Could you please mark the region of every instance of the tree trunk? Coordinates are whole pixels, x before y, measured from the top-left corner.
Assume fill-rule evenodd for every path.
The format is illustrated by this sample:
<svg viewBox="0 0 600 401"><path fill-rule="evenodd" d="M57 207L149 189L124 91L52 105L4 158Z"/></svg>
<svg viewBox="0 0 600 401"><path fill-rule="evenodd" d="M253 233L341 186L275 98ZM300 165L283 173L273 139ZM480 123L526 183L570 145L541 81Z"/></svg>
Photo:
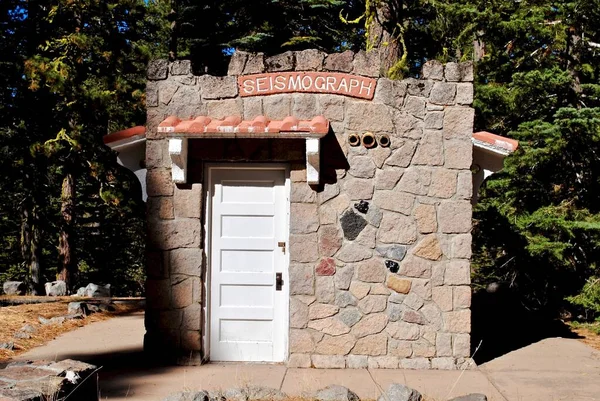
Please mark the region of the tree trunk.
<svg viewBox="0 0 600 401"><path fill-rule="evenodd" d="M171 21L171 33L169 41L169 60L174 62L177 58L178 48L178 23L177 25L178 9L177 0L171 0L171 9L168 16L168 20Z"/></svg>
<svg viewBox="0 0 600 401"><path fill-rule="evenodd" d="M31 239L32 235L31 230L31 205L28 198L23 203L21 207L21 219L20 242L21 255L25 264L28 265L31 259ZM28 279L32 279L29 276Z"/></svg>
<svg viewBox="0 0 600 401"><path fill-rule="evenodd" d="M27 279L28 287L28 291L33 295L37 295L42 293L41 280L40 254L41 250L40 243L41 237L39 219L37 207L30 199L25 199L21 208L21 232L20 239L21 255L26 266L28 266L28 275Z"/></svg>
<svg viewBox="0 0 600 401"><path fill-rule="evenodd" d="M61 212L63 219L59 236L59 254L60 264L59 279L66 282L67 290L70 294L73 285L77 266L74 255L74 251L72 241L72 234L74 211L74 202L75 192L73 175L68 172L62 182L61 201Z"/></svg>
<svg viewBox="0 0 600 401"><path fill-rule="evenodd" d="M388 71L400 59L402 51L402 47L397 37L400 33L397 24L402 24L401 15L402 5L402 1L396 0L381 0L372 2L371 9L367 12L374 16L367 27L367 33L368 47L379 53L380 63L384 71Z"/></svg>
<svg viewBox="0 0 600 401"><path fill-rule="evenodd" d="M32 213L31 240L30 252L29 269L31 280L31 289L32 295L36 295L43 294L41 280L41 267L40 260L41 248L40 244L41 238L41 229L37 206L34 206Z"/></svg>

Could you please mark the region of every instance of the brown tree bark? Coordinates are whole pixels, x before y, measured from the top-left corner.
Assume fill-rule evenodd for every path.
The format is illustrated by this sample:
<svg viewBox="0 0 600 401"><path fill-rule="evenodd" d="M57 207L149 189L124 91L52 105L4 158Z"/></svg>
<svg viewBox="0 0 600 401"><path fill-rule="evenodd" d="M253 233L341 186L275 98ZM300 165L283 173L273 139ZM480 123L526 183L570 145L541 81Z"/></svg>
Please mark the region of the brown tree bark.
<svg viewBox="0 0 600 401"><path fill-rule="evenodd" d="M74 200L75 194L74 179L72 173L67 173L63 180L61 195L61 212L63 220L61 225L61 229L59 235L59 255L60 263L59 280L66 281L67 290L70 294L77 268L72 241L72 235L74 215Z"/></svg>
<svg viewBox="0 0 600 401"><path fill-rule="evenodd" d="M41 265L40 261L41 249L40 242L41 244L41 229L37 206L34 206L32 212L31 242L30 249L29 270L31 281L31 289L32 295L38 295L43 294L43 287L41 281Z"/></svg>
<svg viewBox="0 0 600 401"><path fill-rule="evenodd" d="M171 33L168 46L169 50L169 60L174 62L177 58L178 54L178 25L177 21L178 13L178 7L177 0L171 0L171 9L168 16L168 20L171 21Z"/></svg>
<svg viewBox="0 0 600 401"><path fill-rule="evenodd" d="M368 46L379 53L380 64L384 71L388 71L400 58L402 54L402 47L396 36L399 34L397 24L401 24L401 11L403 6L402 1L396 0L378 0L371 3L368 14L375 16L369 23L367 33Z"/></svg>
<svg viewBox="0 0 600 401"><path fill-rule="evenodd" d="M28 266L29 273L27 278L28 290L32 295L42 294L40 257L41 249L40 245L41 237L41 227L36 202L31 193L27 193L21 205L21 219L20 246L22 258L26 266ZM31 184L30 177L27 173L25 177L30 186Z"/></svg>

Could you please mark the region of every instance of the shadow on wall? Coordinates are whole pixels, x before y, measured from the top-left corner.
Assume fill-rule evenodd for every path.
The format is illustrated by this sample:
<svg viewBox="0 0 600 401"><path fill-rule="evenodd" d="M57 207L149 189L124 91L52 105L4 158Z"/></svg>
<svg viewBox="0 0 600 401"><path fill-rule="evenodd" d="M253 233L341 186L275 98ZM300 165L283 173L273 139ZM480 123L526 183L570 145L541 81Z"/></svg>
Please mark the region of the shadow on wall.
<svg viewBox="0 0 600 401"><path fill-rule="evenodd" d="M475 362L479 365L518 349L547 338L556 337L577 338L577 335L571 332L568 326L558 319L543 314L529 311L519 302L518 297L505 287L494 287L474 293L472 300L472 324L471 355L481 342L481 346L474 357Z"/></svg>
<svg viewBox="0 0 600 401"><path fill-rule="evenodd" d="M321 152L321 176L320 185L316 188L317 192L321 192L323 190L324 184L334 184L337 180L337 175L336 170L342 170L347 171L349 168L349 164L336 136L330 128L329 133L320 140Z"/></svg>
<svg viewBox="0 0 600 401"><path fill-rule="evenodd" d="M238 139L212 139L190 140L189 144L188 181L192 183L203 182L203 172L204 163L219 162L254 162L261 163L274 162L279 163L283 162L290 163L292 170L306 169L305 139L257 139L240 138ZM317 192L323 191L323 184L331 184L337 182L336 170L349 170L349 164L336 136L330 128L329 133L320 140L321 150L321 184L316 188Z"/></svg>

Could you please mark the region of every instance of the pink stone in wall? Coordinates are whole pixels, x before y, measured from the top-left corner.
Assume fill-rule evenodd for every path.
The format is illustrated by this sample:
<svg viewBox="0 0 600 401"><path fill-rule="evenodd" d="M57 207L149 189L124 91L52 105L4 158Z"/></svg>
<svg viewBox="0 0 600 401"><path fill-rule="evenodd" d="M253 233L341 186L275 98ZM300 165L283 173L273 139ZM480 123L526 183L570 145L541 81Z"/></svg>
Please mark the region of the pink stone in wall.
<svg viewBox="0 0 600 401"><path fill-rule="evenodd" d="M333 225L327 225L321 227L318 234L318 244L321 255L331 257L341 248L342 244L342 238L338 229Z"/></svg>
<svg viewBox="0 0 600 401"><path fill-rule="evenodd" d="M319 263L316 268L316 274L320 276L332 276L336 273L336 268L334 259L330 258L323 258Z"/></svg>

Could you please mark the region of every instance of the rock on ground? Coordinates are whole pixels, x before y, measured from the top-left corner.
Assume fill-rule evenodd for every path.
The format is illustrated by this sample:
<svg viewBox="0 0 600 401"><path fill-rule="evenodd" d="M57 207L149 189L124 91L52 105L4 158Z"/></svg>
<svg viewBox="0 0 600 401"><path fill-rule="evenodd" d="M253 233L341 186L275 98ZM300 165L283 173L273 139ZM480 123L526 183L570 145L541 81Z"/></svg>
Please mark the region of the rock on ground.
<svg viewBox="0 0 600 401"><path fill-rule="evenodd" d="M68 305L68 314L78 314L87 315L89 312L87 304L83 302L70 302Z"/></svg>
<svg viewBox="0 0 600 401"><path fill-rule="evenodd" d="M102 304L97 305L93 304L87 304L87 307L89 311L94 313L101 312L111 312L115 310L115 309L112 305Z"/></svg>
<svg viewBox="0 0 600 401"><path fill-rule="evenodd" d="M14 338L19 339L27 339L31 338L31 334L36 332L38 330L33 326L28 324L26 325L25 325L14 334Z"/></svg>
<svg viewBox="0 0 600 401"><path fill-rule="evenodd" d="M343 386L335 385L331 385L327 387L318 391L315 398L319 401L359 401L359 397L353 392L347 388Z"/></svg>
<svg viewBox="0 0 600 401"><path fill-rule="evenodd" d="M31 338L31 334L26 332L21 331L17 331L14 335L13 337L16 339L29 339Z"/></svg>
<svg viewBox="0 0 600 401"><path fill-rule="evenodd" d="M286 394L276 389L262 386L251 386L247 388L246 387L245 391L248 401L281 401L288 397Z"/></svg>
<svg viewBox="0 0 600 401"><path fill-rule="evenodd" d="M200 391L196 392L181 392L169 395L162 401L208 401L209 399L208 393L205 391Z"/></svg>
<svg viewBox="0 0 600 401"><path fill-rule="evenodd" d="M225 399L228 401L246 401L247 397L245 393L242 389L236 388L231 388L233 389L229 389L224 392Z"/></svg>
<svg viewBox="0 0 600 401"><path fill-rule="evenodd" d="M41 317L38 317L39 322L43 325L60 324L64 323L66 319L64 316L59 316L48 319L45 318L40 316Z"/></svg>
<svg viewBox="0 0 600 401"><path fill-rule="evenodd" d="M98 400L97 370L95 366L73 360L68 359L59 362L43 361L20 361L9 363L4 369L0 369L0 400L23 401L56 400L68 398L75 400ZM95 379L87 380L91 376Z"/></svg>
<svg viewBox="0 0 600 401"><path fill-rule="evenodd" d="M393 383L395 384L391 384L387 391L378 398L378 401L421 401L422 397L420 393L417 391L401 384Z"/></svg>
<svg viewBox="0 0 600 401"><path fill-rule="evenodd" d="M477 393L474 393L470 394L453 398L448 401L487 401L487 397L483 394Z"/></svg>
<svg viewBox="0 0 600 401"><path fill-rule="evenodd" d="M65 296L67 292L66 282L61 280L57 280L59 281L49 282L45 284L45 291L47 296Z"/></svg>
<svg viewBox="0 0 600 401"><path fill-rule="evenodd" d="M26 286L24 282L16 281L6 281L3 285L3 291L5 295L24 295L26 292Z"/></svg>
<svg viewBox="0 0 600 401"><path fill-rule="evenodd" d="M37 328L29 324L25 324L20 330L20 331L29 333L33 333L37 332Z"/></svg>
<svg viewBox="0 0 600 401"><path fill-rule="evenodd" d="M85 290L84 296L89 297L110 297L111 295L110 284L108 284L103 286L92 283L91 283L89 284L88 284Z"/></svg>

